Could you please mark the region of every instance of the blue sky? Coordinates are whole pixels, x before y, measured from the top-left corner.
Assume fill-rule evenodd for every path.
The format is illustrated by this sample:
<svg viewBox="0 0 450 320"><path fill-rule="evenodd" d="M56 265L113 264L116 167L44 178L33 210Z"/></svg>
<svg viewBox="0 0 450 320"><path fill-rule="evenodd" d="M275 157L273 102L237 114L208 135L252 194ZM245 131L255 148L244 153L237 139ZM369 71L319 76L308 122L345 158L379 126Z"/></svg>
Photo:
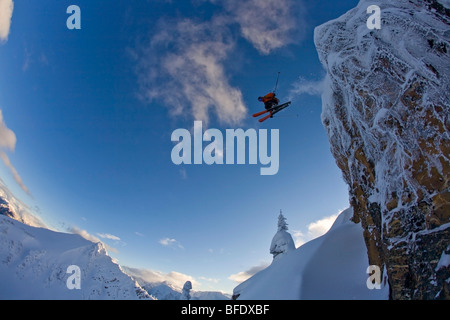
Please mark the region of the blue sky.
<svg viewBox="0 0 450 320"><path fill-rule="evenodd" d="M329 150L328 138L321 123L320 82L324 75L313 44L314 27L339 16L357 5L356 1L235 0L149 1L40 1L15 1L9 30L0 30L0 108L2 112L0 146L3 161L0 166L0 176L9 189L51 228L66 232L76 232L99 239L108 245L110 255L126 266L149 270L175 281L194 279L194 290L218 290L232 292L237 275L271 262L270 242L276 231L277 217L281 208L298 244L310 239L317 221L334 215L348 206L347 188ZM178 128L192 129L195 120L201 120L211 129L280 129L280 169L276 176L259 176L260 165L174 165L171 160L171 133ZM292 107L261 125L250 115L263 109L256 98L273 90L278 72L282 72L277 95L282 101L292 98ZM81 10L81 30L70 30L66 28L67 6L77 4Z"/></svg>

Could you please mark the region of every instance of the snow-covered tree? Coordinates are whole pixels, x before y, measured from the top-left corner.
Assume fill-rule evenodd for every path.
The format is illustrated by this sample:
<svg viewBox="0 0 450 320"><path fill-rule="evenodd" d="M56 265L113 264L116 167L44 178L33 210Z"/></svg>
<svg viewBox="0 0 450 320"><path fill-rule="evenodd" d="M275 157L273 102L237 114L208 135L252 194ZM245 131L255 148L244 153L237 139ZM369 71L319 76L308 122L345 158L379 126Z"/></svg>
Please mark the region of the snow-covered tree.
<svg viewBox="0 0 450 320"><path fill-rule="evenodd" d="M284 230L287 231L288 229L288 224L286 223L286 219L282 213L281 209L278 218L278 231Z"/></svg>
<svg viewBox="0 0 450 320"><path fill-rule="evenodd" d="M191 299L190 292L191 288L192 290L192 283L190 281L186 281L183 287L182 292L180 299L181 300L189 300Z"/></svg>
<svg viewBox="0 0 450 320"><path fill-rule="evenodd" d="M296 249L291 233L287 232L288 228L288 224L286 223L286 219L283 215L281 211L278 217L278 230L272 240L270 248L270 252L273 256L274 261L278 259L286 253L292 250Z"/></svg>

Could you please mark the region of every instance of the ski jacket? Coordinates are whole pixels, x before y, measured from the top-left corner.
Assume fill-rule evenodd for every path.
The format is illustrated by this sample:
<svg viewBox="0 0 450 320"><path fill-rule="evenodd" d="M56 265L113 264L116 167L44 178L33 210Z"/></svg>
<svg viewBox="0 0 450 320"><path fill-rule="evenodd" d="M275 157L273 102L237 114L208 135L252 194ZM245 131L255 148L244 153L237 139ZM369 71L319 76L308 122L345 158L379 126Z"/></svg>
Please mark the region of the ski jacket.
<svg viewBox="0 0 450 320"><path fill-rule="evenodd" d="M274 93L270 93L266 95L262 98L262 102L267 103L265 102L276 101L279 99L276 98Z"/></svg>

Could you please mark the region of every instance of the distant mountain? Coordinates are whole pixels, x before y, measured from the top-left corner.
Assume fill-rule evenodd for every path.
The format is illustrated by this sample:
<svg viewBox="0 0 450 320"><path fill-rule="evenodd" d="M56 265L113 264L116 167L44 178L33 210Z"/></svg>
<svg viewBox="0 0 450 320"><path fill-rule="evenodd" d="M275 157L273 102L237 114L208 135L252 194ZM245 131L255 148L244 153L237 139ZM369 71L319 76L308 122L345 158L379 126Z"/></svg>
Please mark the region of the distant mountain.
<svg viewBox="0 0 450 320"><path fill-rule="evenodd" d="M167 282L150 282L146 281L138 269L126 267L123 267L124 272L125 272L134 278L139 284L143 288L152 296L159 300L179 300L182 294L182 290L178 288ZM190 295L192 300L231 300L231 295L224 294L220 292L212 291L199 291L191 290Z"/></svg>
<svg viewBox="0 0 450 320"><path fill-rule="evenodd" d="M115 263L108 255L102 243L95 243L85 239L79 235L56 232L43 227L36 227L40 222L27 211L25 206L12 195L7 188L2 188L0 183L0 300L8 299L45 300L107 300L111 299L126 300L142 299L179 300L182 292L166 282L148 283L133 274L133 268L122 267ZM216 292L209 292L191 291L192 300L230 300L231 296ZM80 289L68 289L76 283L76 270L80 271L79 277ZM140 281L144 285L140 286L134 278Z"/></svg>
<svg viewBox="0 0 450 320"><path fill-rule="evenodd" d="M107 254L102 243L94 243L87 240L78 235L55 232L44 228L38 228L26 225L11 218L5 208L0 218L0 299L55 300L80 300L91 299L95 300L118 299L122 300L153 299L149 294L127 275L120 268ZM80 289L69 289L78 284L80 285ZM1 199L3 205L5 200Z"/></svg>

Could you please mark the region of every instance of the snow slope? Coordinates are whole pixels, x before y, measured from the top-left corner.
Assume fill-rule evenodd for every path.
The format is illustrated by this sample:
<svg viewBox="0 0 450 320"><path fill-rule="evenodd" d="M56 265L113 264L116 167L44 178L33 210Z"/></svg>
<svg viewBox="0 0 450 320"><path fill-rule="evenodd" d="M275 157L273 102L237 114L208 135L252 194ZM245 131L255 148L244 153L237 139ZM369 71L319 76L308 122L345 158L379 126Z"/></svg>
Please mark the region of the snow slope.
<svg viewBox="0 0 450 320"><path fill-rule="evenodd" d="M127 275L120 268L107 254L103 244L90 242L78 235L60 233L41 228L29 226L0 214L0 299L9 299L48 300L59 299L63 300L106 299L118 299L122 300L135 299L152 299L152 297ZM80 277L81 289L68 290L67 281L74 273L67 273L68 267L72 265L78 266L81 272Z"/></svg>
<svg viewBox="0 0 450 320"><path fill-rule="evenodd" d="M382 290L369 290L366 283L369 276L366 272L368 265L367 251L363 237L362 225L353 223L350 219L353 213L351 209L347 209L339 215L332 227L326 234L307 243L295 250L288 252L269 266L235 288L233 293L240 300L299 300L316 299L325 300L332 299L345 300L352 299L363 300L368 299L381 300L388 299L388 286L382 283Z"/></svg>

